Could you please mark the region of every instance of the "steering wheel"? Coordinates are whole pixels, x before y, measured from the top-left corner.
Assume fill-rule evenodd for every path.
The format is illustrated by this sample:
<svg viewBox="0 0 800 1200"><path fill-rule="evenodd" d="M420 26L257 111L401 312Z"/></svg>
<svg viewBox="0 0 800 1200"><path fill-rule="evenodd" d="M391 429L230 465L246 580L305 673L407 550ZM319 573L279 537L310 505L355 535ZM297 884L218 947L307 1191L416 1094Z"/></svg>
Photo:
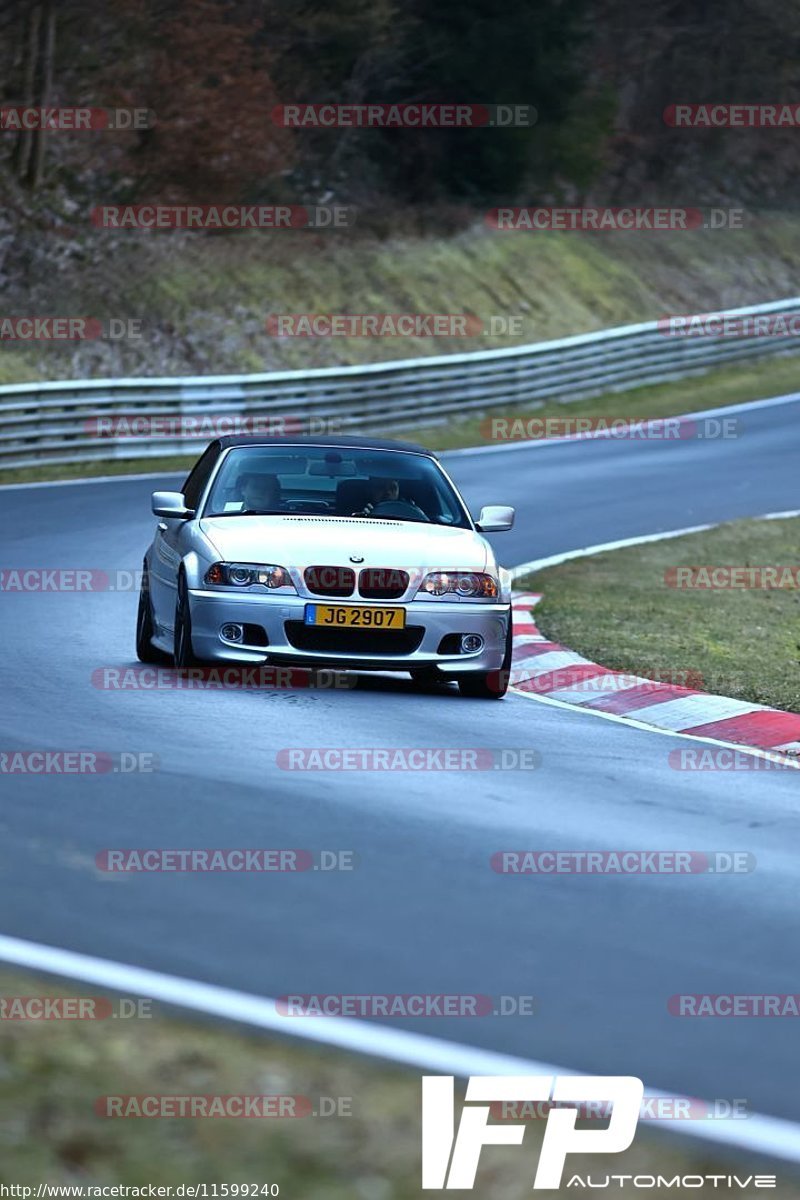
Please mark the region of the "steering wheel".
<svg viewBox="0 0 800 1200"><path fill-rule="evenodd" d="M374 506L371 512L370 516L399 517L405 517L429 523L430 519L419 506L409 501L401 499L381 501Z"/></svg>

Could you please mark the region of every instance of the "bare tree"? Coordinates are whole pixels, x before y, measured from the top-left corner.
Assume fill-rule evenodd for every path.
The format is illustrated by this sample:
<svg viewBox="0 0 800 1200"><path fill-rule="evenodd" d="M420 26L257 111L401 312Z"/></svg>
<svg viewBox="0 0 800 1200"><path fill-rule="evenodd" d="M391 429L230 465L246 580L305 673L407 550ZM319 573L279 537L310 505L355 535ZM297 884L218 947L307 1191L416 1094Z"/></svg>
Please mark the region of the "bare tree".
<svg viewBox="0 0 800 1200"><path fill-rule="evenodd" d="M42 17L42 8L40 3L33 3L27 12L22 79L22 92L19 103L24 107L32 107L35 102L36 74ZM33 130L24 127L19 133L14 160L15 171L18 178L25 179L28 174L33 143Z"/></svg>
<svg viewBox="0 0 800 1200"><path fill-rule="evenodd" d="M36 82L36 106L42 109L48 105L52 91L55 48L56 22L55 0L44 0L39 34L39 51ZM40 127L35 130L31 157L26 177L26 182L34 191L42 181L44 170L44 160L47 136L47 132L40 122Z"/></svg>
<svg viewBox="0 0 800 1200"><path fill-rule="evenodd" d="M21 59L21 93L18 99L21 107L42 109L49 104L53 83L56 25L56 0L37 0L26 6L19 5L18 14L24 25ZM32 189L36 189L43 180L47 133L44 129L23 127L19 133L13 157L14 171L18 179Z"/></svg>

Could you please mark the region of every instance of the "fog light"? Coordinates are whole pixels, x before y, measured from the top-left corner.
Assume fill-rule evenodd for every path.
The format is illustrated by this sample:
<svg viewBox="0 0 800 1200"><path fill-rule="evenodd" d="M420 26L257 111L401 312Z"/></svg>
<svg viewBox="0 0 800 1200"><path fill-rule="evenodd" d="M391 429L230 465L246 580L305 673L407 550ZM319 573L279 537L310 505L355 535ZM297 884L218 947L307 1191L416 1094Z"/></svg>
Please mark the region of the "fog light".
<svg viewBox="0 0 800 1200"><path fill-rule="evenodd" d="M244 633L242 625L233 623L229 623L222 626L220 631L220 635L222 639L229 642L240 643L243 641Z"/></svg>
<svg viewBox="0 0 800 1200"><path fill-rule="evenodd" d="M467 634L461 636L460 648L462 653L474 653L482 649L484 644L484 640L482 636L473 634Z"/></svg>

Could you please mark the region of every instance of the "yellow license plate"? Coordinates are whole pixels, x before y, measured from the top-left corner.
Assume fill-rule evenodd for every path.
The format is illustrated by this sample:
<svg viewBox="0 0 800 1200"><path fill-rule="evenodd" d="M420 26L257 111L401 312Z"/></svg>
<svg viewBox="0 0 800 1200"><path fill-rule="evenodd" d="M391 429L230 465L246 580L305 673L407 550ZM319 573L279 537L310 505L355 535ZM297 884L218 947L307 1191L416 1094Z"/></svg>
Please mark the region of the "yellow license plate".
<svg viewBox="0 0 800 1200"><path fill-rule="evenodd" d="M355 606L308 604L305 609L305 624L324 627L395 630L405 629L405 609L399 607L381 606Z"/></svg>

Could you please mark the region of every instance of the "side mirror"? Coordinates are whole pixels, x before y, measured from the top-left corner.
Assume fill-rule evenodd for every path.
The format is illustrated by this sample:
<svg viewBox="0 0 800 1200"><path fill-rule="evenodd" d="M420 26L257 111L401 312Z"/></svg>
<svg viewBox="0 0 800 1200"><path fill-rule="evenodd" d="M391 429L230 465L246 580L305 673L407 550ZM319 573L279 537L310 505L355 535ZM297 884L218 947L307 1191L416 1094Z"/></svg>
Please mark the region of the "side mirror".
<svg viewBox="0 0 800 1200"><path fill-rule="evenodd" d="M482 508L476 525L479 531L485 533L492 533L510 530L514 523L515 511L513 507L506 506L490 505Z"/></svg>
<svg viewBox="0 0 800 1200"><path fill-rule="evenodd" d="M194 516L194 510L187 509L185 505L185 498L181 492L153 492L151 501L153 514L159 517L186 520Z"/></svg>

